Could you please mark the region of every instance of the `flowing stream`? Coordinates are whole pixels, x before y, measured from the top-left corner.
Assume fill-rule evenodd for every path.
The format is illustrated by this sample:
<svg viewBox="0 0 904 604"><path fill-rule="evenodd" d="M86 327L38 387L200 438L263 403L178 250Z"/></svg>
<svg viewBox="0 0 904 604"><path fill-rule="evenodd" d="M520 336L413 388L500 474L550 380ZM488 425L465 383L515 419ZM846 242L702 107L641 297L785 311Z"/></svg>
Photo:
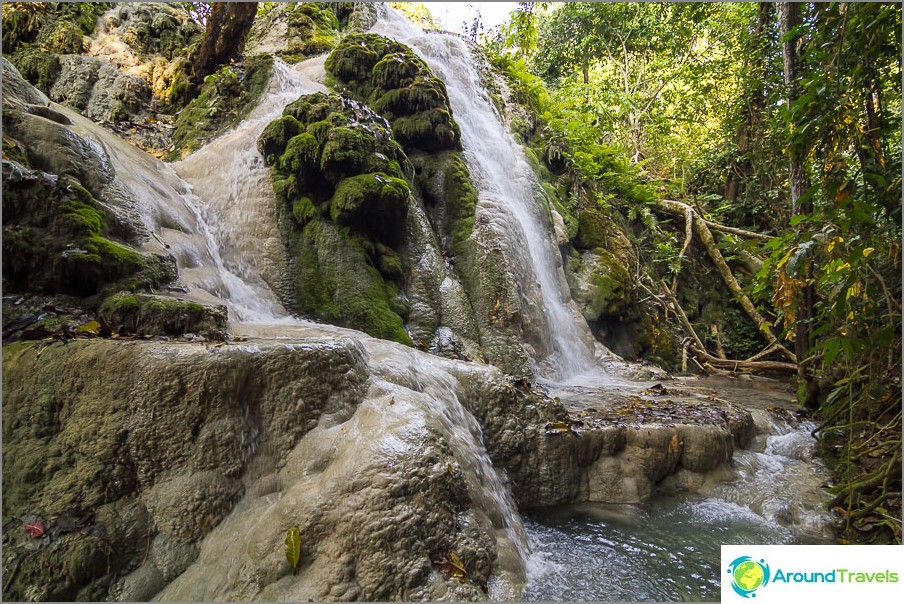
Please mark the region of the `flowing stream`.
<svg viewBox="0 0 904 604"><path fill-rule="evenodd" d="M451 392L450 378L419 352L398 353L393 346L372 343L367 345L379 379L392 381L402 374L434 397L434 409L458 445L461 464L469 469L479 504L486 509L511 560L501 560L515 575L527 568L526 600L700 600L718 598L718 546L722 543L815 543L831 539L818 489L824 476L806 427L775 422L762 410L757 417L764 436L754 449L735 453L735 480L716 484L696 498L657 498L643 505L623 506L588 505L563 508L532 516L523 525L505 482L490 461L483 446L480 426ZM135 200L148 230L156 235L147 248L159 252L158 242L177 258L183 294L198 301L228 305L234 333L270 339L349 333L290 317L279 301L288 262L277 231L274 200L266 168L255 147L262 129L299 95L323 90L323 56L290 68L277 59L268 93L258 108L241 125L185 159L168 167L73 113L69 116L103 148ZM455 118L461 128L464 154L478 193L478 215L498 231L519 277L522 312L529 318L537 374L558 385L589 384L596 388L641 387L601 368L599 349L570 297L560 257L554 241L550 211L522 151L503 124L481 82L481 76L465 40L453 35L425 33L388 9L372 31L409 43L446 84ZM496 592L495 597L505 600L518 594Z"/></svg>

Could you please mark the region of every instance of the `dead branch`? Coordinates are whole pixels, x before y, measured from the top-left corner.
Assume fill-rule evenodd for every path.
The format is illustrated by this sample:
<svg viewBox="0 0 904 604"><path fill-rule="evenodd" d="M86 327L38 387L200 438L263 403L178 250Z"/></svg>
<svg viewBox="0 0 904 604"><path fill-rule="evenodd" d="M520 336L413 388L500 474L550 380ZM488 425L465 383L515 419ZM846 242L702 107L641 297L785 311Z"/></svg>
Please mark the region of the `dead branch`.
<svg viewBox="0 0 904 604"><path fill-rule="evenodd" d="M705 223L710 229L728 233L748 238L754 238L766 240L770 240L774 238L774 236L759 233L728 226L708 220L704 220Z"/></svg>
<svg viewBox="0 0 904 604"><path fill-rule="evenodd" d="M754 373L764 372L791 373L793 374L797 372L797 365L794 363L790 363L775 361L747 361L724 359L720 359L709 354L704 350L698 349L692 345L691 350L703 362L716 368L725 369L735 372Z"/></svg>
<svg viewBox="0 0 904 604"><path fill-rule="evenodd" d="M670 303L675 313L679 318L688 335L693 339L693 343L699 349L704 350L705 348L701 340L697 334L682 308L671 291L662 279L660 283L663 292Z"/></svg>
<svg viewBox="0 0 904 604"><path fill-rule="evenodd" d="M745 312L754 322L769 344L774 346L793 362L797 362L796 355L781 344L771 330L771 325L757 310L751 301L743 291L717 246L711 232L708 227L707 222L699 218L693 221L693 228L698 238L704 246L729 290L735 297ZM688 210L694 212L693 208L684 203L671 200L660 200L659 207L668 214L686 217Z"/></svg>

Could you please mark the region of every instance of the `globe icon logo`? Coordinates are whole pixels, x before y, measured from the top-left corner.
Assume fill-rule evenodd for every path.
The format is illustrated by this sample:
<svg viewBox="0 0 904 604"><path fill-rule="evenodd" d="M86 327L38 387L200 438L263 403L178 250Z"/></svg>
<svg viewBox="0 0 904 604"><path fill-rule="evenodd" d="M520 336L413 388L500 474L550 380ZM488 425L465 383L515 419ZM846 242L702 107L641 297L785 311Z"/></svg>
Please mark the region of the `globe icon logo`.
<svg viewBox="0 0 904 604"><path fill-rule="evenodd" d="M727 571L731 578L733 590L739 595L745 598L751 598L756 597L755 592L759 589L768 584L770 577L770 570L768 564L763 560L756 561L748 556L741 556L732 561L729 566Z"/></svg>

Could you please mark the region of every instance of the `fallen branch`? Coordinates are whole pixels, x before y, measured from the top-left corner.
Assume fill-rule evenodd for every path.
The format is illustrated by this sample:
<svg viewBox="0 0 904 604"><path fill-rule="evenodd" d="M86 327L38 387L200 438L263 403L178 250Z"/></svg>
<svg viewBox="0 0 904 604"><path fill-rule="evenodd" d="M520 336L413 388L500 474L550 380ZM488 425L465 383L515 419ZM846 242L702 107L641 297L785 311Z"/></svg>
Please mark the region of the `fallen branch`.
<svg viewBox="0 0 904 604"><path fill-rule="evenodd" d="M675 313L679 318L689 336L693 339L693 343L700 349L705 349L703 344L683 310L683 309L677 301L673 293L667 286L664 281L660 280L660 285Z"/></svg>
<svg viewBox="0 0 904 604"><path fill-rule="evenodd" d="M710 229L728 233L748 238L754 238L766 240L770 240L774 238L773 236L736 228L725 225L708 220L704 220L705 223ZM677 204L681 202L673 202Z"/></svg>
<svg viewBox="0 0 904 604"><path fill-rule="evenodd" d="M754 373L765 372L788 373L796 374L797 370L797 364L775 361L748 361L725 359L720 359L709 354L705 350L699 349L692 345L691 349L698 358L706 364L722 369L726 369L735 372Z"/></svg>
<svg viewBox="0 0 904 604"><path fill-rule="evenodd" d="M796 355L781 344L771 330L771 325L757 310L749 298L743 291L717 246L705 220L699 219L693 221L693 228L698 238L704 246L729 290L735 297L745 312L754 322L769 344L773 345L779 350L792 362L797 363ZM693 208L684 203L670 200L660 200L659 206L664 212L674 215L685 217L688 211L694 212Z"/></svg>

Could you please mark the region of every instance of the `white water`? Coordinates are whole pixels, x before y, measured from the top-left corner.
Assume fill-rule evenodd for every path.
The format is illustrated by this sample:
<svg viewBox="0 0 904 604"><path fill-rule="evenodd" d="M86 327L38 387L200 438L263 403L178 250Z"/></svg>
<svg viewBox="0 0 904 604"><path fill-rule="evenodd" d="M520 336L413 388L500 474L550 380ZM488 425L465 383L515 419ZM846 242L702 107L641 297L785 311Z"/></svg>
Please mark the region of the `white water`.
<svg viewBox="0 0 904 604"><path fill-rule="evenodd" d="M266 323L285 317L287 313L273 292L286 287L284 280L288 274L287 261L276 223L275 200L269 178L269 171L256 148L256 142L265 127L280 116L285 106L304 94L327 91L317 80L323 74L321 57L292 68L279 60L275 60L270 84L261 102L248 118L231 131L217 138L184 160L173 164L173 168L189 185L201 203L196 203L201 221L207 224L223 258L223 267L246 283L250 289L228 296L240 319L243 323Z"/></svg>
<svg viewBox="0 0 904 604"><path fill-rule="evenodd" d="M455 394L457 378L448 373L448 361L348 330L297 319L287 314L268 281L278 285L286 260L276 228L275 205L267 170L256 149L256 140L268 123L280 115L285 105L304 94L325 89L317 80L323 76L323 56L291 68L277 60L268 93L258 108L241 124L171 168L74 113L63 110L112 165L124 188L122 197L132 199L147 231L155 235L145 246L146 251L171 253L177 260L180 284L189 299L228 305L233 333L260 338L350 337L361 340L369 354L375 381L422 393L426 404L443 424L456 457L464 470L471 494L479 508L490 517L498 540L499 569L505 580L491 582L491 594L500 599L516 598L515 585L523 582L529 550L522 522L508 487L489 459L478 422L463 406ZM237 519L233 530L239 533L248 527ZM362 438L373 439L374 434L362 434Z"/></svg>
<svg viewBox="0 0 904 604"><path fill-rule="evenodd" d="M571 300L560 258L552 237L550 211L541 198L541 190L522 150L503 123L481 82L482 78L465 40L453 35L436 33L426 34L392 9L386 9L372 31L408 44L425 60L436 75L445 82L454 118L461 128L463 151L474 184L478 192L478 222L496 231L507 247L504 257L513 264L520 281L519 296L523 313L528 317L526 337L540 352L535 359L540 376L561 380L588 371L594 363L593 339L585 322Z"/></svg>

